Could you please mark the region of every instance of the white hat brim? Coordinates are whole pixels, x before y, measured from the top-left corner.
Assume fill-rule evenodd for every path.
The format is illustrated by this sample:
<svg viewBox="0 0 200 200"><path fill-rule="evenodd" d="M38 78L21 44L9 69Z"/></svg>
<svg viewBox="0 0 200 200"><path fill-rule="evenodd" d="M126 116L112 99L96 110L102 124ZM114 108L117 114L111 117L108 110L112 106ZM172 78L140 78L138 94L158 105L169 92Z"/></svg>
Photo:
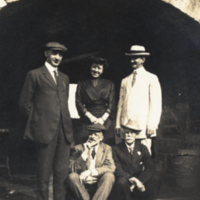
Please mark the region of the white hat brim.
<svg viewBox="0 0 200 200"><path fill-rule="evenodd" d="M141 132L142 130L137 128L137 127L132 126L128 125L122 125L121 124L122 128L126 128L137 132Z"/></svg>

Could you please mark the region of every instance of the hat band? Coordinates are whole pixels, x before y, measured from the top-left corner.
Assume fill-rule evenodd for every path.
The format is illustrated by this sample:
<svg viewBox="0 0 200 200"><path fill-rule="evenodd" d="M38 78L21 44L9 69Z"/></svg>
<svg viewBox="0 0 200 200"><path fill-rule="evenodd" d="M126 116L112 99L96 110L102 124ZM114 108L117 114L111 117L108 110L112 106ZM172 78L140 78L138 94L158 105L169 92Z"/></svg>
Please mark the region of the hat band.
<svg viewBox="0 0 200 200"><path fill-rule="evenodd" d="M148 52L142 51L131 51L128 53L146 53Z"/></svg>

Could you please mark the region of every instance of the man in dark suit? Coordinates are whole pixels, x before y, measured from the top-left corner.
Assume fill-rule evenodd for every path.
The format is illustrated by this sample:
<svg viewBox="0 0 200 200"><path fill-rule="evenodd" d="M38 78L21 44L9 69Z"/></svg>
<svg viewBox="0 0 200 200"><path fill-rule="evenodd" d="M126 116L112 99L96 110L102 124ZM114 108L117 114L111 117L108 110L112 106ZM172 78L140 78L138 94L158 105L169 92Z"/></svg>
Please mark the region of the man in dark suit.
<svg viewBox="0 0 200 200"><path fill-rule="evenodd" d="M152 159L148 150L146 146L135 140L137 134L141 131L138 126L138 124L134 121L129 120L126 125L122 125L124 131L124 135L125 141L117 145L113 146L113 157L115 162L116 168L116 179L115 186L113 192L114 199L132 200L155 200L157 193L158 184L159 178L156 173L156 170Z"/></svg>
<svg viewBox="0 0 200 200"><path fill-rule="evenodd" d="M24 139L28 139L37 143L38 158L37 181L37 200L48 200L48 192L49 180L52 168L53 170L53 184L54 200L64 200L66 191L65 192L64 182L68 174L69 159L70 153L70 145L73 141L73 133L70 115L68 109L69 77L58 70L58 69L63 57L63 53L68 49L63 45L56 42L50 42L46 44L46 49L45 53L46 59L44 66L34 70L29 71L26 78L25 84L24 84L20 98L20 108L28 117L27 125L25 130Z"/></svg>
<svg viewBox="0 0 200 200"><path fill-rule="evenodd" d="M76 200L106 200L110 193L114 183L115 179L114 175L115 167L114 161L112 155L112 150L110 146L102 142L103 138L103 132L107 129L103 125L99 124L92 124L86 127L90 132L89 138L86 143L77 145L75 147L75 151L70 159L70 170L71 172L68 177L67 182L72 191L74 195ZM86 189L89 189L89 194L88 192ZM91 194L93 197L91 198Z"/></svg>

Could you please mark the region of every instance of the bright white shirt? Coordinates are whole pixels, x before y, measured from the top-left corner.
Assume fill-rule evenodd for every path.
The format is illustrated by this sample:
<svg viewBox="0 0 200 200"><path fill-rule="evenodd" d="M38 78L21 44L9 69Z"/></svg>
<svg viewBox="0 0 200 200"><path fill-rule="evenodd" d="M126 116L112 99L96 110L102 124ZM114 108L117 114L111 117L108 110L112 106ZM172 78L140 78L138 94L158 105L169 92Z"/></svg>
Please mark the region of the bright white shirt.
<svg viewBox="0 0 200 200"><path fill-rule="evenodd" d="M54 71L56 71L58 75L58 68L56 67L57 68L54 67L46 61L45 64L45 65L50 73L56 84L57 84L55 78Z"/></svg>
<svg viewBox="0 0 200 200"><path fill-rule="evenodd" d="M87 157L91 158L89 159L90 161L89 170L91 170L91 175L93 176L97 176L98 174L98 172L95 168L96 157L99 144L94 147L95 149L95 156L93 160L92 153L93 149L92 147L89 151L89 155L86 156L82 154L83 155L81 155L84 161L85 161L89 158Z"/></svg>
<svg viewBox="0 0 200 200"><path fill-rule="evenodd" d="M134 151L135 142L134 142L130 145L129 145L125 142L126 145L129 152L130 153L131 153L129 148L132 148Z"/></svg>

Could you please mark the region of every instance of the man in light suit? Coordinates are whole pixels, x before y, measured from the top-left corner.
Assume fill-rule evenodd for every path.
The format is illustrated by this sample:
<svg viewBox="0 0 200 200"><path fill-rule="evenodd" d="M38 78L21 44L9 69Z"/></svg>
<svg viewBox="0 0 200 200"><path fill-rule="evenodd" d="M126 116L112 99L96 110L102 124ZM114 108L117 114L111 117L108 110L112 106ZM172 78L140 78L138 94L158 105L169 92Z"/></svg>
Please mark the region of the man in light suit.
<svg viewBox="0 0 200 200"><path fill-rule="evenodd" d="M146 57L150 55L145 49L143 46L133 45L131 48L129 53L125 54L130 57L131 65L133 72L127 77L122 80L121 85L116 122L116 135L123 137L121 126L121 124L126 124L129 118L130 119L137 122L142 131L137 135L137 139L141 139L143 144L147 146L151 153L151 137L156 137L156 130L160 121L162 100L161 95L161 89L159 81L156 75L146 71L143 65L145 61Z"/></svg>
<svg viewBox="0 0 200 200"><path fill-rule="evenodd" d="M138 125L137 122L129 120L127 124L121 126L124 128L124 135L125 141L119 144L113 146L113 157L115 162L116 168L115 174L116 176L116 180L115 185L113 189L113 195L112 193L113 200L155 200L156 198L159 180L159 176L157 175L155 167L151 156L146 146L142 144L139 140L135 140L137 135L139 134L141 130Z"/></svg>
<svg viewBox="0 0 200 200"><path fill-rule="evenodd" d="M103 125L99 124L93 124L86 127L90 132L89 138L86 143L77 145L75 147L75 151L72 156L70 160L70 168L71 172L68 177L67 182L72 191L74 195L76 200L90 200L88 199L97 200L106 200L110 193L114 183L115 179L114 175L115 167L114 161L112 155L112 150L110 146L102 142L103 138L103 132L107 129ZM90 197L91 193L94 193L93 198ZM86 189L89 189L89 194L88 192Z"/></svg>
<svg viewBox="0 0 200 200"><path fill-rule="evenodd" d="M46 62L42 67L29 71L27 75L26 80L21 93L20 100L20 108L28 117L27 125L25 130L24 139L29 139L36 143L38 155L37 182L37 200L48 200L48 194L49 180L52 168L53 168L54 183L53 184L54 200L65 200L65 194L66 192L64 184L66 178L68 174L68 170L70 153L70 145L73 141L73 133L70 115L68 109L68 96L69 80L68 76L59 71L58 69L63 57L63 53L68 49L63 45L56 42L49 42L46 46L45 57L46 55Z"/></svg>

